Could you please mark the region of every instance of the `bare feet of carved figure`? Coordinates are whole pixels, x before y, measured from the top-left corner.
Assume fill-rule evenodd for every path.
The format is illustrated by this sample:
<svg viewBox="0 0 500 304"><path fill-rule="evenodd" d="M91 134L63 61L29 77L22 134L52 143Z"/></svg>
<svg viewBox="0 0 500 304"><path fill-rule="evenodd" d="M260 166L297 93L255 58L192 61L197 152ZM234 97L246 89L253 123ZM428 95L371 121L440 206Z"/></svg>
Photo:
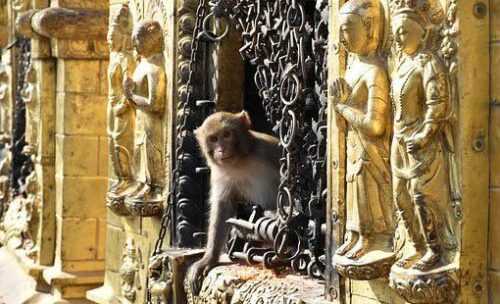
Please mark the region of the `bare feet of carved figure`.
<svg viewBox="0 0 500 304"><path fill-rule="evenodd" d="M431 248L429 247L424 255L419 261L414 264L412 268L418 270L422 271L426 271L432 268L439 262L440 258L440 254Z"/></svg>
<svg viewBox="0 0 500 304"><path fill-rule="evenodd" d="M357 240L357 234L351 231L347 231L344 243L337 249L335 253L338 255L342 256L346 254L355 244Z"/></svg>
<svg viewBox="0 0 500 304"><path fill-rule="evenodd" d="M131 183L130 181L124 180L119 180L111 185L109 192L117 196L123 195L124 191L128 189L130 187Z"/></svg>
<svg viewBox="0 0 500 304"><path fill-rule="evenodd" d="M135 193L132 197L132 199L137 200L146 200L147 197L151 191L151 187L150 186L146 184L142 184L142 187L138 189L137 193Z"/></svg>
<svg viewBox="0 0 500 304"><path fill-rule="evenodd" d="M419 260L421 257L422 256L417 253L402 259L396 262L396 266L407 269L411 267L415 264L415 262Z"/></svg>
<svg viewBox="0 0 500 304"><path fill-rule="evenodd" d="M189 281L190 287L192 290L193 295L198 295L201 289L204 278L208 275L208 272L216 265L211 260L202 258L202 259L194 263L189 269L187 276Z"/></svg>
<svg viewBox="0 0 500 304"><path fill-rule="evenodd" d="M355 244L345 255L347 258L356 260L362 256L367 252L367 248L369 247L369 240L363 237L364 236L359 236L357 241Z"/></svg>

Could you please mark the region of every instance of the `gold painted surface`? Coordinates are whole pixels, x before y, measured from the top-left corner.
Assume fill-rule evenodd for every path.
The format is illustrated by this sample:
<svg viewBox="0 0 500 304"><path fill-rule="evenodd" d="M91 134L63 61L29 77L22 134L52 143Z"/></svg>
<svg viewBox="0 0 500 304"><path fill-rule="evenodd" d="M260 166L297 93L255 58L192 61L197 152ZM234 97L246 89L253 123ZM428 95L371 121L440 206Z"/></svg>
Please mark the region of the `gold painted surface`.
<svg viewBox="0 0 500 304"><path fill-rule="evenodd" d="M424 11L409 7L409 2L382 2L385 11L392 15L386 26L385 35L393 45L381 54L391 54L387 67L391 78L394 134L392 169L394 197L400 219L396 233L395 247L399 263L391 270L391 285L411 303L437 303L457 300L464 303L481 303L485 302L486 218L488 207L484 205L479 212L472 212L479 198L487 202L488 159L484 154L488 141L487 120L488 111L485 103L488 98L488 69L478 70L478 66L489 66L488 55L470 61L470 51L485 52L489 25L485 13L488 7L480 6L474 11L463 3L452 1L428 1ZM341 224L346 222L342 212L345 194L342 184L345 174L342 167L345 148L342 129L339 129L339 120L332 115L329 135L331 146L329 152L331 171L329 184L331 208ZM395 300L383 296L388 286L354 281L349 283L351 293L359 296L355 302L362 303L361 296L388 303ZM329 72L335 75L344 75L343 67L352 68L353 58L343 61L342 48L338 52L338 32L333 32ZM342 19L338 14L337 2L332 1L335 31ZM352 211L347 198L347 224ZM421 173L411 171L424 166L429 169ZM419 295L411 289L417 286L424 293ZM414 106L426 104L424 113ZM367 18L364 26L373 24L373 18ZM473 95L478 103L471 112ZM490 238L496 226L491 223ZM428 43L422 45L421 38L427 38ZM480 81L481 88L470 85ZM442 283L442 287L432 286L438 281ZM411 194L407 199L402 198L403 193ZM469 27L469 22L475 24L478 28ZM347 149L347 159L353 155ZM493 169L492 176L494 182L496 174ZM431 33L437 33L431 41ZM408 187L410 179L414 186ZM466 23L467 30L461 30ZM425 81L420 86L417 81ZM434 174L427 176L433 170Z"/></svg>
<svg viewBox="0 0 500 304"><path fill-rule="evenodd" d="M164 199L163 188L165 184L165 176L164 167L157 164L165 164L165 138L163 121L165 108L165 78L164 37L162 28L159 22L147 20L134 25L132 36L134 48L140 59L132 77L127 77L123 83L125 96L130 104L135 110L136 115L135 124L134 153L133 157L134 167L134 183L124 199L127 208L131 214L147 216L159 215Z"/></svg>
<svg viewBox="0 0 500 304"><path fill-rule="evenodd" d="M341 118L347 143L347 165L345 179L347 183L346 198L346 234L344 244L337 249L333 261L336 268L342 275L355 279L373 279L386 276L394 259L390 241L394 230L392 199L390 186L389 147L389 140L391 132L390 113L389 82L383 59L377 54L383 45L384 16L381 12L381 3L372 1L350 1L342 6L340 10L339 30L341 44L349 52L350 60L344 78L338 78L333 81L331 90L333 94L334 108ZM369 18L373 22L363 25L363 18Z"/></svg>
<svg viewBox="0 0 500 304"><path fill-rule="evenodd" d="M107 205L110 210L119 214L129 214L124 205L124 199L132 187L133 179L133 166L134 152L133 145L135 122L135 109L132 104L128 101L124 94L123 83L124 79L131 76L135 66L135 58L133 58L131 36L132 32L131 19L128 6L122 6L111 19L108 35L108 41L111 50L110 57L110 62L108 70L108 100L107 123L111 169L110 186L107 196Z"/></svg>

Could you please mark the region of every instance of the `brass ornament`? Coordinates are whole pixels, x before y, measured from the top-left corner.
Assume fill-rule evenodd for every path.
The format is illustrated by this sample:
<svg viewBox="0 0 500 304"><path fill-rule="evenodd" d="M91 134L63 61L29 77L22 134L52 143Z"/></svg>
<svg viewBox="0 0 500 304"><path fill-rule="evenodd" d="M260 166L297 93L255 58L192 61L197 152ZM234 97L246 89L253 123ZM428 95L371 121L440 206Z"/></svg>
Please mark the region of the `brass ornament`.
<svg viewBox="0 0 500 304"><path fill-rule="evenodd" d="M110 47L110 60L108 68L108 79L109 85L107 117L108 121L108 126L109 146L112 176L107 195L107 207L115 213L119 215L129 215L130 213L126 208L124 202L125 196L130 193L133 187L133 166L135 115L135 109L125 97L123 87L123 80L130 75L131 75L135 67L135 59L132 53L132 47L131 38L132 28L131 19L128 6L123 5L112 19L109 27L108 36L108 43Z"/></svg>
<svg viewBox="0 0 500 304"><path fill-rule="evenodd" d="M383 43L384 17L381 3L377 0L352 0L343 5L340 10L339 32L341 44L349 54L350 58L344 78L338 78L331 86L338 118L344 121L347 144L346 152L347 164L345 179L347 183L346 202L346 235L344 243L337 249L333 258L334 266L341 275L358 280L368 280L387 276L395 257L391 241L394 227L389 159L389 142L391 131L390 115L389 82L385 61L379 52Z"/></svg>
<svg viewBox="0 0 500 304"><path fill-rule="evenodd" d="M457 231L460 218L460 187L454 143L455 133L453 121L456 99L452 75L454 60L451 55L453 44L449 37L455 35L450 14L445 18L444 12L437 1L426 1L425 9L412 3L393 1L391 5L391 28L395 46L395 63L391 81L391 95L393 103L394 132L391 150L391 159L394 201L398 211L400 232L397 240L398 260L391 268L390 285L406 300L412 303L448 303L453 301L458 294L456 274L457 268L454 261L459 249ZM436 44L432 39L441 27L444 38L441 47L443 58L436 50Z"/></svg>
<svg viewBox="0 0 500 304"><path fill-rule="evenodd" d="M163 120L166 99L165 90L166 82L165 78L164 39L162 27L157 21L143 21L134 26L132 37L134 48L140 59L132 77L127 77L123 83L124 92L128 101L135 109L134 168L134 184L130 189L125 198L125 206L132 215L143 216L152 216L160 214L165 200L163 192L165 174L164 169L165 150Z"/></svg>

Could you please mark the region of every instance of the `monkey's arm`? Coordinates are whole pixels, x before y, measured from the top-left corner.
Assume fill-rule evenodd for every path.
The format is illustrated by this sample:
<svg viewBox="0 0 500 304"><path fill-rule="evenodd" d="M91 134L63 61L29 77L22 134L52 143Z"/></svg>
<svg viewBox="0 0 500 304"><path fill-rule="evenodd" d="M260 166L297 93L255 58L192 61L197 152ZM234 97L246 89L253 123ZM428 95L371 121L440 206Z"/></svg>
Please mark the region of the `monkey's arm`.
<svg viewBox="0 0 500 304"><path fill-rule="evenodd" d="M203 278L207 275L208 271L217 263L225 241L230 226L225 222L234 215L234 208L230 202L224 198L222 193L217 193L217 189L212 189L211 207L209 221L207 246L205 254L201 259L191 266L189 276L192 290L196 294L199 292Z"/></svg>
<svg viewBox="0 0 500 304"><path fill-rule="evenodd" d="M214 202L211 208L210 215L208 231L207 248L203 260L207 260L208 263L213 264L217 262L225 242L228 233L229 225L225 222L234 215L234 209L232 206L231 202L218 200Z"/></svg>

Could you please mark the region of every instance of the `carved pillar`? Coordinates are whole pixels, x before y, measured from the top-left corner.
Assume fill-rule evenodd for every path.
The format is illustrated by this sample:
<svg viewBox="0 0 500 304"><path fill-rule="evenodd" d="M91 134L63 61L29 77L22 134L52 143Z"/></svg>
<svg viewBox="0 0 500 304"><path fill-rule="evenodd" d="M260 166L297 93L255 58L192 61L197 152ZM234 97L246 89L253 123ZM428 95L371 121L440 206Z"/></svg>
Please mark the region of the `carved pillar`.
<svg viewBox="0 0 500 304"><path fill-rule="evenodd" d="M41 186L42 218L40 245L44 253L40 258L40 264L53 265L43 271L43 278L49 286L56 301L84 298L85 290L96 286L103 281L105 234L105 209L101 202L104 198L107 178L107 151L105 115L107 86L105 74L108 54L105 42L107 18L107 3L96 3L88 1L55 1L49 9L44 6L36 6L19 16L16 29L18 34L32 38L35 53L34 66L37 72L39 104L35 112L39 113L37 129L32 125L28 130L36 130L37 136L28 136L29 147L35 151L35 172ZM27 120L32 120L30 111Z"/></svg>

